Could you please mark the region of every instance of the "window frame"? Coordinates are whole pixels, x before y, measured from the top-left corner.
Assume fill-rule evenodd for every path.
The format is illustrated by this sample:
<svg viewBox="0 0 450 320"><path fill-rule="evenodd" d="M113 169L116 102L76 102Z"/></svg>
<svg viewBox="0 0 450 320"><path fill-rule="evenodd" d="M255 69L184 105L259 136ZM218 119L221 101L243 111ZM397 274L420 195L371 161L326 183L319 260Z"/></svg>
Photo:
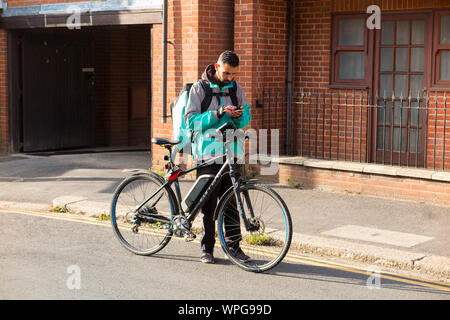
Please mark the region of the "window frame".
<svg viewBox="0 0 450 320"><path fill-rule="evenodd" d="M392 90L391 95L385 97L387 102L390 102L394 93L395 79L395 74L404 74L410 77L417 73L423 73L422 89L428 90L431 69L432 38L425 36L433 31L433 12L426 10L414 10L414 12L408 11L393 11L382 13L381 23L386 22L393 21L398 24L398 22L403 21L423 20L425 22L424 29L424 41L423 45L414 45L409 38L408 44L398 44L394 41L392 45L394 49L393 54L393 67ZM397 163L415 165L420 167L424 165L424 156L426 141L426 137L423 130L427 127L426 119L423 115L420 124L415 125L408 123L409 114L405 118L406 123L400 125L393 123L394 119L392 117L388 126L384 125L392 130L396 128L405 129L405 135L402 135L402 142L408 143L407 149L412 148L409 144L409 130L414 129L418 129L422 130L416 148L420 148L420 152L402 151L393 150L393 145L389 145L389 149L378 149L378 135L377 131L380 126L374 109L372 119L372 123L371 160L384 163ZM411 50L408 55L408 66L407 71L395 71L395 48L407 47L412 48L417 47L424 47L424 63L422 72L415 71L411 71ZM373 68L374 76L370 89L374 98L378 96L378 100L373 100L375 104L380 100L384 100L384 94L379 92L380 82L380 73L385 72L380 70L382 48L392 46L382 44L382 30L377 30L375 39L374 60ZM403 98L404 103L409 104L409 94L414 103L418 95L410 92L410 83L407 87L406 94ZM396 103L399 101L400 96L394 95ZM410 26L410 37L412 34L412 23ZM390 142L395 142L392 138Z"/></svg>
<svg viewBox="0 0 450 320"><path fill-rule="evenodd" d="M375 93L375 87L378 85L374 78L378 66L373 65L378 61L378 53L376 49L379 44L379 36L380 30L370 30L365 27L365 46L366 50L365 61L365 78L360 80L358 79L339 79L339 69L338 52L358 52L360 48L356 47L338 47L339 35L339 21L342 19L353 19L362 18L367 19L367 13L356 12L348 13L332 13L331 30L330 69L329 89L369 89L370 92ZM384 11L382 15L382 19L387 15L410 16L425 14L430 14L429 23L429 30L432 34L427 50L424 53L428 55L425 65L425 88L429 91L437 90L442 91L450 91L450 80L440 80L440 58L439 53L443 51L450 51L450 44L440 45L440 32L441 16L450 15L450 9L431 9L427 10L421 9L412 9L410 10L404 10Z"/></svg>
<svg viewBox="0 0 450 320"><path fill-rule="evenodd" d="M364 46L339 46L339 26L341 20L360 19L364 19L364 26L366 26L367 14L365 13L354 13L350 14L332 13L332 28L331 35L332 39L331 48L331 62L330 83L329 87L332 89L348 88L359 89L368 89L372 84L372 69L373 56L374 32L366 27L364 29ZM338 57L340 52L364 52L364 79L339 79L339 61Z"/></svg>
<svg viewBox="0 0 450 320"><path fill-rule="evenodd" d="M432 42L426 34L433 31L433 24L431 11L420 10L412 12L407 11L393 12L387 12L382 15L381 22L392 21L410 20L417 19L424 19L425 23L424 30L425 34L424 41L424 58L423 75L424 79L423 84L423 88L427 90L430 86L430 77L432 61L430 61L432 52L431 48ZM381 61L380 60L380 48L384 46L381 43L381 30L377 30L374 40L373 65L373 71L374 75L372 83L370 84L370 88L374 96L375 95L380 94L382 97L382 93L379 92L379 70ZM406 74L414 73L409 70L410 66L408 64L408 70ZM404 45L398 45L394 44L394 46L398 46L402 47ZM408 91L405 98L409 95Z"/></svg>
<svg viewBox="0 0 450 320"><path fill-rule="evenodd" d="M441 26L441 16L450 16L450 10L439 10L435 12L433 18L433 36L431 69L432 69L430 88L432 90L444 90L446 91L450 89L450 80L440 80L441 64L441 57L439 56L440 52L445 51L450 52L450 44L440 44Z"/></svg>

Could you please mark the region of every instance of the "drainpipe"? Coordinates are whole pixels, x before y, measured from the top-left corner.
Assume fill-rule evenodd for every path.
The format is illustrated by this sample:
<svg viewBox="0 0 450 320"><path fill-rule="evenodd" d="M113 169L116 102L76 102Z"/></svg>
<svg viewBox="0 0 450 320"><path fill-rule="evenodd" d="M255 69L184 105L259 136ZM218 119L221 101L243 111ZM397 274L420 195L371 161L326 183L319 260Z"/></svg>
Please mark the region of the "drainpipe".
<svg viewBox="0 0 450 320"><path fill-rule="evenodd" d="M293 63L293 32L294 24L293 26L294 19L293 4L292 0L287 1L288 9L288 23L289 29L288 38L289 36L288 45L288 65L287 88L287 123L286 146L286 151L287 155L291 155L291 148L290 144L291 136L291 126L292 120L291 122L292 112L292 85Z"/></svg>
<svg viewBox="0 0 450 320"><path fill-rule="evenodd" d="M164 0L163 5L163 41L162 45L163 49L162 59L163 59L162 82L162 122L165 123L167 122L167 25L168 15L167 11L168 1Z"/></svg>

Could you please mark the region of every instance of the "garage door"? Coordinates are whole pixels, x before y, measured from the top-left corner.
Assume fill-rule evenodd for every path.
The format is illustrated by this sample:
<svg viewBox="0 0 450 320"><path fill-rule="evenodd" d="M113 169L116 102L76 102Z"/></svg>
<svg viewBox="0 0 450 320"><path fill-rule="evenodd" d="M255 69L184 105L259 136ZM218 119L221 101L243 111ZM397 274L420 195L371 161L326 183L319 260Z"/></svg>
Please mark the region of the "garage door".
<svg viewBox="0 0 450 320"><path fill-rule="evenodd" d="M23 41L22 61L23 107L23 151L27 152L32 151L53 150L89 146L93 144L93 74L92 45L89 41L66 35L64 37L45 34L29 33L24 36Z"/></svg>

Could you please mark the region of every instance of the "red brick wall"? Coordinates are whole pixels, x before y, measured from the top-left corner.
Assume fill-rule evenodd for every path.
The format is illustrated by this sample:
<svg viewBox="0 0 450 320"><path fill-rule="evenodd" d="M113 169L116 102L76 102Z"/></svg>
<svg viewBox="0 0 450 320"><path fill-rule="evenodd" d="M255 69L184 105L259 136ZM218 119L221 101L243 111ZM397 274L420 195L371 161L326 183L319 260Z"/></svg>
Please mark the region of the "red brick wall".
<svg viewBox="0 0 450 320"><path fill-rule="evenodd" d="M263 108L256 108L256 100L261 101L263 88L284 89L287 77L288 41L287 4L285 0L272 1L256 0L242 0L235 3L235 33L234 37L235 45L235 50L241 58L239 81L244 88L251 105L252 119L251 126L255 128L266 128L269 120L272 124L272 128L282 128L285 124L285 118L275 115L275 109L267 110L263 116ZM273 121L277 116L278 122Z"/></svg>
<svg viewBox="0 0 450 320"><path fill-rule="evenodd" d="M322 1L303 1L296 3L295 14L295 88L301 88L315 90L319 88L324 89L328 88L329 82L330 60L331 22L331 11L332 1L328 0Z"/></svg>
<svg viewBox="0 0 450 320"><path fill-rule="evenodd" d="M401 200L407 200L427 203L437 205L450 206L450 184L446 182L433 181L420 179L391 177L382 175L357 173L333 170L329 170L282 164L279 168L278 176L280 184L293 186L294 184L304 188L322 188L330 191L373 196Z"/></svg>
<svg viewBox="0 0 450 320"><path fill-rule="evenodd" d="M369 5L376 4L380 6L381 10L396 10L434 8L450 8L450 1L433 0L413 1L394 0L390 1L373 0L369 1L325 0L296 1L295 38L295 88L304 90L304 92L320 93L319 103L323 100L322 93L329 97L330 93L334 92L334 103L337 102L336 90L329 90L331 57L331 16L333 12L365 12ZM359 153L361 149L361 160L366 162L366 133L367 119L365 109L363 109L362 117L359 117L359 108L354 118L350 108L347 115L344 110L340 110L340 121L337 123L337 114L333 114L332 118L325 116L325 125L322 124L323 110L315 110L316 95L312 95L311 106L305 104L303 111L297 108L296 123L304 129L297 132L295 149L300 153L302 149L310 151L306 156L321 157L325 154L325 158L349 160L359 160ZM444 107L443 93L441 91L438 95L438 110L436 153L434 143L435 113L430 111L428 124L427 157L427 168L443 169L442 161L443 157ZM445 143L447 151L445 155L445 169L450 169L450 132L447 128ZM341 102L345 103L345 92L349 95L349 103L352 103L352 89L342 89L341 94ZM450 113L447 109L446 123L449 128ZM367 101L367 91L363 90L363 100ZM359 138L360 127L362 131L361 148L359 142ZM356 91L356 101L359 102L360 91ZM332 125L334 134L330 135L327 133ZM330 115L331 110L329 108L324 111ZM338 137L337 135L338 125L341 129ZM317 127L314 118L318 115ZM316 143L317 131L320 137ZM434 103L434 91L431 95ZM310 115L313 120L306 120ZM301 119L301 111L305 112ZM329 98L325 102L329 104ZM348 130L342 130L347 126ZM332 148L329 152L330 143ZM309 102L309 98L304 100Z"/></svg>
<svg viewBox="0 0 450 320"><path fill-rule="evenodd" d="M445 104L444 92L430 92L430 101L428 113L427 156L427 166L428 168L441 170L445 168L446 171L450 170L450 96L449 92L445 93L447 97ZM445 137L444 134L444 126L445 128Z"/></svg>
<svg viewBox="0 0 450 320"><path fill-rule="evenodd" d="M403 1L399 0L385 1L370 0L352 1L345 0L325 1L296 1L295 38L295 87L314 93L320 92L319 101L323 99L322 93L326 93L325 100L329 105L329 94L337 90L329 90L330 69L331 17L332 12L364 12L369 5L376 4L383 10L395 10L450 7L450 1L430 0ZM448 183L419 179L401 178L372 174L364 174L281 164L277 176L270 177L280 183L288 185L297 184L304 187L324 187L332 191L387 197L397 199L419 201L446 206L450 205L450 188ZM331 109L319 109L318 113L312 106L310 115L313 120L307 122L308 113L304 114L302 119L296 114L297 127L303 125L303 135L297 136L297 150L301 150L300 139L303 140L303 148L310 144L311 153L303 155L321 158L324 152L326 157L343 160L351 160L352 151L351 132L343 132L345 112L341 111L339 124L341 128L340 137L327 135L327 130L333 125L333 132L337 131L337 114L333 113L332 122L328 118L323 126L322 121L323 111L329 113ZM449 109L445 118L443 92L438 92L437 99L438 111L434 109L436 93L432 92L430 98L431 105L429 110L427 144L427 166L432 169L442 169L443 137L444 124L447 124L445 163L445 170L450 169L450 137L448 133L450 114ZM351 128L352 121L356 122L354 139L356 151L359 147L359 122L362 128L362 161L366 160L365 132L367 121L364 111L362 119L357 112L354 119L351 111L348 115L347 125ZM347 90L348 98L352 102L352 90ZM353 152L354 160L359 161L359 154ZM317 97L313 95L311 99L313 107ZM359 102L360 96L357 90L355 101ZM367 94L363 91L363 101L366 102ZM341 94L341 103L345 103L345 97ZM317 127L315 120L316 113L318 116ZM343 142L347 136L347 145ZM337 98L334 94L334 104ZM311 127L306 131L306 125ZM338 144L341 147L337 153ZM331 155L328 153L331 145ZM309 138L308 132L313 133ZM344 159L344 152L348 155ZM310 101L305 97L305 102ZM317 137L319 143L315 143ZM324 143L322 147L322 136Z"/></svg>
<svg viewBox="0 0 450 320"><path fill-rule="evenodd" d="M154 25L152 31L151 48L152 46L152 100L151 109L152 107L151 127L152 137L164 137L171 138L171 124L170 120L165 123L162 122L162 43L161 45L162 37L162 25ZM163 156L167 154L164 149L156 145L152 145L152 166L161 170L164 164ZM172 77L170 82L173 83L175 77Z"/></svg>
<svg viewBox="0 0 450 320"><path fill-rule="evenodd" d="M174 0L169 2L168 17L168 43L167 104L167 114L170 115L170 104L176 97L185 83L194 82L199 79L206 66L211 63L215 63L220 53L225 50L233 48L233 3L225 0L201 0L188 1ZM172 137L172 124L171 117L167 118L167 123L162 123L162 25L154 25L152 32L152 137ZM162 157L168 152L159 146L152 145L152 164L155 168L162 169L165 162Z"/></svg>
<svg viewBox="0 0 450 320"><path fill-rule="evenodd" d="M220 53L226 50L234 50L234 1L224 0L200 0L199 13L200 16L198 29L199 45L198 70L203 71L207 65L216 62Z"/></svg>

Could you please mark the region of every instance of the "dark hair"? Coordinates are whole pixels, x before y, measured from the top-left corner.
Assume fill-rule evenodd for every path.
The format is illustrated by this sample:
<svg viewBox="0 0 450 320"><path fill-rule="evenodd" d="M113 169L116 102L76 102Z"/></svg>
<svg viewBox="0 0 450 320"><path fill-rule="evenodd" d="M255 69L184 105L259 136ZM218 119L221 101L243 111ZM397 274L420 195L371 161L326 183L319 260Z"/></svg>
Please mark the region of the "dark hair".
<svg viewBox="0 0 450 320"><path fill-rule="evenodd" d="M239 58L237 54L232 51L225 51L221 53L218 59L218 63L221 64L228 64L232 67L238 67L239 65Z"/></svg>

